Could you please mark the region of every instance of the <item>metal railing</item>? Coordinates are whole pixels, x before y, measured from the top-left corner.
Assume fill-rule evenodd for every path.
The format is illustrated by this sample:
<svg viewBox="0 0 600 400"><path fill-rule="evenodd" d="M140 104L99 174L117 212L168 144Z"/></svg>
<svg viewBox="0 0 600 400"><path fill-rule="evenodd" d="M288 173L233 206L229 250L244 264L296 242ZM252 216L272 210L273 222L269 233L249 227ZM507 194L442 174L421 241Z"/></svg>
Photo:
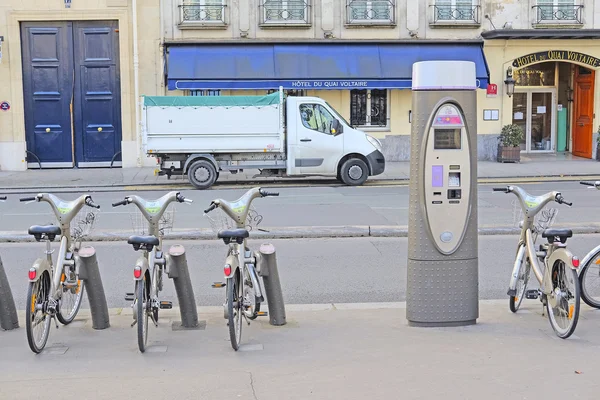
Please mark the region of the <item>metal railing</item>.
<svg viewBox="0 0 600 400"><path fill-rule="evenodd" d="M567 4L553 5L550 4L546 5L536 5L531 8L535 10L535 24L551 23L558 22L568 22L576 24L583 24L582 11L584 7L583 5L571 5Z"/></svg>
<svg viewBox="0 0 600 400"><path fill-rule="evenodd" d="M180 20L182 24L191 23L216 23L225 24L225 12L226 6L224 2L220 4L207 4L203 5L197 4L184 4L179 6L180 12Z"/></svg>
<svg viewBox="0 0 600 400"><path fill-rule="evenodd" d="M463 23L470 23L481 24L480 13L481 5L467 5L458 5L454 6L450 5L432 5L433 11L433 24L446 22Z"/></svg>
<svg viewBox="0 0 600 400"><path fill-rule="evenodd" d="M281 24L288 25L301 24L303 25L310 24L310 7L309 0L260 0L260 6L261 24L268 25Z"/></svg>
<svg viewBox="0 0 600 400"><path fill-rule="evenodd" d="M362 0L347 0L346 12L348 24L391 24L395 23L396 5L396 0L372 0L368 1Z"/></svg>

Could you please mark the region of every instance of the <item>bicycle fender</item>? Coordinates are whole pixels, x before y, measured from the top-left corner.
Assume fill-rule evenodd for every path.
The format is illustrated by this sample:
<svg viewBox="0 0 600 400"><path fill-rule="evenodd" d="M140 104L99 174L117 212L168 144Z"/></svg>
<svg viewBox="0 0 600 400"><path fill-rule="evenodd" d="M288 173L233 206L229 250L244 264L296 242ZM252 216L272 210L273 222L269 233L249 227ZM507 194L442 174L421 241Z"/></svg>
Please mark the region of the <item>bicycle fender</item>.
<svg viewBox="0 0 600 400"><path fill-rule="evenodd" d="M33 263L33 264L31 268L36 270L36 276L34 280L29 279L29 282L36 282L41 276L45 271L50 271L50 265L47 259L39 258Z"/></svg>
<svg viewBox="0 0 600 400"><path fill-rule="evenodd" d="M600 252L600 245L599 245L589 252L588 252L584 258L581 263L581 267L583 268L587 267L585 266L590 263L595 255L599 252Z"/></svg>
<svg viewBox="0 0 600 400"><path fill-rule="evenodd" d="M510 294L516 292L516 286L521 266L523 265L523 261L526 257L526 247L523 243L518 249L509 285L509 290L507 294L515 296L515 294Z"/></svg>
<svg viewBox="0 0 600 400"><path fill-rule="evenodd" d="M142 271L140 278L135 278L135 275L134 277L134 281L138 281L143 279L149 267L148 261L145 257L141 256L137 259L135 266L135 268L140 267Z"/></svg>
<svg viewBox="0 0 600 400"><path fill-rule="evenodd" d="M229 278L233 277L239 267L239 261L237 256L232 255L228 255L225 262L225 265L229 265L231 267L230 270L230 274L228 275L227 276L224 272L225 278Z"/></svg>
<svg viewBox="0 0 600 400"><path fill-rule="evenodd" d="M556 261L561 260L568 266L574 270L578 270L572 265L572 261L573 254L566 248L560 248L555 250L547 260L547 266L545 269L544 278L542 286L544 294L549 294L552 292L551 273L551 269Z"/></svg>

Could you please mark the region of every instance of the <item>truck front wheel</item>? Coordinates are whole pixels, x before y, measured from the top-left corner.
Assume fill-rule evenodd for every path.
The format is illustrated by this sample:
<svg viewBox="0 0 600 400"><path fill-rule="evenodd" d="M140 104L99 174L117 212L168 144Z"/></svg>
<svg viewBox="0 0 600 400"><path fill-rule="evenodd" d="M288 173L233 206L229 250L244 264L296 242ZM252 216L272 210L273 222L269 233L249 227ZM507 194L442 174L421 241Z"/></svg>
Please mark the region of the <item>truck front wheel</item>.
<svg viewBox="0 0 600 400"><path fill-rule="evenodd" d="M340 170L341 180L347 185L354 186L358 186L363 184L367 179L369 174L369 170L367 164L363 160L356 158L352 158L346 161L345 161Z"/></svg>
<svg viewBox="0 0 600 400"><path fill-rule="evenodd" d="M194 162L191 166L188 171L188 178L192 185L196 188L201 190L206 189L212 186L217 179L218 175L216 170L212 163L206 160L199 160Z"/></svg>

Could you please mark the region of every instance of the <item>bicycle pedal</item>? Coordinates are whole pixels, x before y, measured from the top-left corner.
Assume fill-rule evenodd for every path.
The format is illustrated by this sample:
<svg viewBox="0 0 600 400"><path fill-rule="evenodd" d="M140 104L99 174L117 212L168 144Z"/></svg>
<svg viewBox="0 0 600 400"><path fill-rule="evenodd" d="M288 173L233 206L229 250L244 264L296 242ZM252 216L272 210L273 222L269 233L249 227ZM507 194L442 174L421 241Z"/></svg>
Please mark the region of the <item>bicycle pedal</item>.
<svg viewBox="0 0 600 400"><path fill-rule="evenodd" d="M268 316L268 312L262 311L260 312L259 313L258 311L257 316Z"/></svg>
<svg viewBox="0 0 600 400"><path fill-rule="evenodd" d="M527 290L525 294L526 298L529 299L537 299L539 298L539 294L538 290Z"/></svg>
<svg viewBox="0 0 600 400"><path fill-rule="evenodd" d="M226 283L220 282L216 282L211 285L214 288L222 288L226 286Z"/></svg>
<svg viewBox="0 0 600 400"><path fill-rule="evenodd" d="M160 304L160 309L172 309L172 302L168 301L161 301Z"/></svg>
<svg viewBox="0 0 600 400"><path fill-rule="evenodd" d="M134 301L135 297L134 299L134 293L126 293L125 298L126 301Z"/></svg>

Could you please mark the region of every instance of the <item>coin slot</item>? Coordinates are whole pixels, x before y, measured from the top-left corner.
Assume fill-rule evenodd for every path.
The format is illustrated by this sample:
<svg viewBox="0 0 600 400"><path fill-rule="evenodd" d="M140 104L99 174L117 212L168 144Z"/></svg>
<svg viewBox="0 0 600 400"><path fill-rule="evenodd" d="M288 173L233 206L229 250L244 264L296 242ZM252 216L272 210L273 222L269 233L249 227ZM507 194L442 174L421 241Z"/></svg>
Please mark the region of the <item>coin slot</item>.
<svg viewBox="0 0 600 400"><path fill-rule="evenodd" d="M442 192L434 192L434 194L433 192L434 196L441 196L442 194Z"/></svg>

